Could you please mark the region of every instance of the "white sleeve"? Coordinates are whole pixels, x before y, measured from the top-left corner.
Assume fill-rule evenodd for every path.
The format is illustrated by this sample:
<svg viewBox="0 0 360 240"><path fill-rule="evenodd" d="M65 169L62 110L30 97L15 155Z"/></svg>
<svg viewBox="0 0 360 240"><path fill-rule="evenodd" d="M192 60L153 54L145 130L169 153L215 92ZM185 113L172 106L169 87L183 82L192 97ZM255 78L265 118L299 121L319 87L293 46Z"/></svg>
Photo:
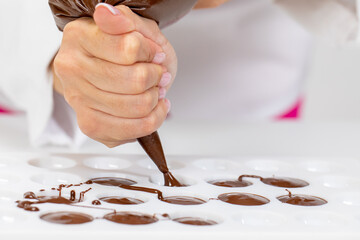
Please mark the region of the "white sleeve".
<svg viewBox="0 0 360 240"><path fill-rule="evenodd" d="M291 16L317 37L332 43L340 44L352 41L358 40L359 34L359 21L358 6L360 2L359 0L274 0L272 1L291 15Z"/></svg>
<svg viewBox="0 0 360 240"><path fill-rule="evenodd" d="M62 34L58 31L50 11L47 0L27 1L29 0L16 1L0 0L1 5L0 12L0 64L1 68L0 75L0 91L19 109L23 111L27 114L30 141L35 145L53 144L68 145L72 145L79 134L77 127L75 116L62 98L53 94L52 79L47 72L47 67L60 44Z"/></svg>

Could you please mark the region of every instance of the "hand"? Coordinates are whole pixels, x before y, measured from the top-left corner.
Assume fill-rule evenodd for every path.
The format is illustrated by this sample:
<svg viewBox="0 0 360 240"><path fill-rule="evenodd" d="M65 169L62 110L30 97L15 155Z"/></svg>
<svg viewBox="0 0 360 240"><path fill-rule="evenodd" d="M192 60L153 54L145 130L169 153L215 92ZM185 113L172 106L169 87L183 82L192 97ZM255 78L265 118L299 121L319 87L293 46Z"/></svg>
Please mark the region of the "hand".
<svg viewBox="0 0 360 240"><path fill-rule="evenodd" d="M94 16L94 20L90 18L81 18L70 23L65 27L62 44L53 64L54 80L54 89L63 95L66 100L76 113L79 127L87 136L104 144L109 147L114 147L137 138L151 134L158 129L165 119L170 108L170 103L165 97L166 93L170 87L177 71L177 59L174 49L163 35L154 21L142 18L135 14L127 7L122 5L115 7L105 4L98 4Z"/></svg>

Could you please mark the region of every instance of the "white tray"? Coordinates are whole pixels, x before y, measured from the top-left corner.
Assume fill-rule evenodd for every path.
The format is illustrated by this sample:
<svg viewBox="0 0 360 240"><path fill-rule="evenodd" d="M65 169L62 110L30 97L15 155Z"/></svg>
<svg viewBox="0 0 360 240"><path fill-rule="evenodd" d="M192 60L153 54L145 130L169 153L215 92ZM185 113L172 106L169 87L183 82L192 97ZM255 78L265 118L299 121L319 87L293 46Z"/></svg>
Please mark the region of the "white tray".
<svg viewBox="0 0 360 240"><path fill-rule="evenodd" d="M150 160L146 156L129 155L57 154L33 153L20 154L9 153L0 155L0 239L61 239L68 238L95 239L116 237L120 239L217 239L221 238L244 239L274 239L360 239L360 161L356 159L330 159L285 157L277 158L247 158L243 157L222 159L176 156L168 156L169 167L180 180L191 186L180 188L170 188L161 186L162 176ZM61 225L45 222L38 217L45 213L57 211L69 211L85 213L97 218L101 218L112 210L91 209L64 205L47 204L37 205L41 212L28 212L16 207L15 201L23 199L23 193L30 191L38 193L40 189L46 189L45 195L51 193L50 189L59 185L83 182L91 178L104 176L129 178L138 182L137 186L156 188L162 191L165 196L192 196L208 200L206 204L191 206L174 205L159 201L156 195L94 184L64 190L65 196L72 189L79 191L92 187L91 191L86 194L84 202L77 204L83 206L92 206L91 202L101 196L116 195L139 198L146 203L138 205L118 205L102 203L101 207L115 209L119 211L132 211L157 215L161 219L157 223L137 226L118 224L102 219L96 219L89 223L78 225ZM268 178L273 176L300 178L310 183L309 187L290 189L295 194L307 194L325 198L329 202L323 206L308 207L285 204L278 201L276 197L287 194L284 188L269 186L256 179L247 179L254 184L243 188L227 188L210 185L206 181L225 178L234 179L243 174L253 174ZM263 196L271 200L268 204L260 206L238 206L214 200L220 193L239 192L251 193ZM195 226L180 224L159 216L166 212L173 218L180 217L199 217L216 221L220 224L210 226Z"/></svg>

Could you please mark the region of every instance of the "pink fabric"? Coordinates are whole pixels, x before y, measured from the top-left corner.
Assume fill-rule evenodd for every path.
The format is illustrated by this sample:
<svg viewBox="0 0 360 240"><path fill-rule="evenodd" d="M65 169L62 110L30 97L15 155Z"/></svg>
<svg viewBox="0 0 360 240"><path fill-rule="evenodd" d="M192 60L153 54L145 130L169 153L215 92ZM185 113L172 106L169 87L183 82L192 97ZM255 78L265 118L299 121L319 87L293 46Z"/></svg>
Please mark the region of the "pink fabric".
<svg viewBox="0 0 360 240"><path fill-rule="evenodd" d="M11 111L1 106L0 107L0 114L10 114L11 112Z"/></svg>
<svg viewBox="0 0 360 240"><path fill-rule="evenodd" d="M287 111L276 118L276 119L280 120L291 119L299 119L301 116L301 111L303 103L303 99L300 98L295 104L294 106L293 106Z"/></svg>

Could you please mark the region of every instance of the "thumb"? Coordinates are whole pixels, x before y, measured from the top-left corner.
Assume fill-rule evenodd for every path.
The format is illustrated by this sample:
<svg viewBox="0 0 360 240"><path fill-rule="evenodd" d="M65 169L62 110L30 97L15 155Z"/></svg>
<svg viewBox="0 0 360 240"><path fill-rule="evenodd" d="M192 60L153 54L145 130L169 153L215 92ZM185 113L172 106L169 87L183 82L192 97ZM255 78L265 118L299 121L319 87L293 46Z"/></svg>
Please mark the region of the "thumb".
<svg viewBox="0 0 360 240"><path fill-rule="evenodd" d="M104 32L108 34L114 35L118 35L135 31L139 32L147 38L153 41L163 48L167 44L167 40L161 32L156 22L152 20L140 17L136 14L128 7L124 5L119 5L115 7L109 4L103 3L99 3L96 7L94 14L94 19L98 27Z"/></svg>
<svg viewBox="0 0 360 240"><path fill-rule="evenodd" d="M118 35L127 33L135 30L135 25L134 21L127 16L119 9L109 4L103 3L99 3L96 7L93 17L95 21L97 26L105 33L112 35Z"/></svg>

